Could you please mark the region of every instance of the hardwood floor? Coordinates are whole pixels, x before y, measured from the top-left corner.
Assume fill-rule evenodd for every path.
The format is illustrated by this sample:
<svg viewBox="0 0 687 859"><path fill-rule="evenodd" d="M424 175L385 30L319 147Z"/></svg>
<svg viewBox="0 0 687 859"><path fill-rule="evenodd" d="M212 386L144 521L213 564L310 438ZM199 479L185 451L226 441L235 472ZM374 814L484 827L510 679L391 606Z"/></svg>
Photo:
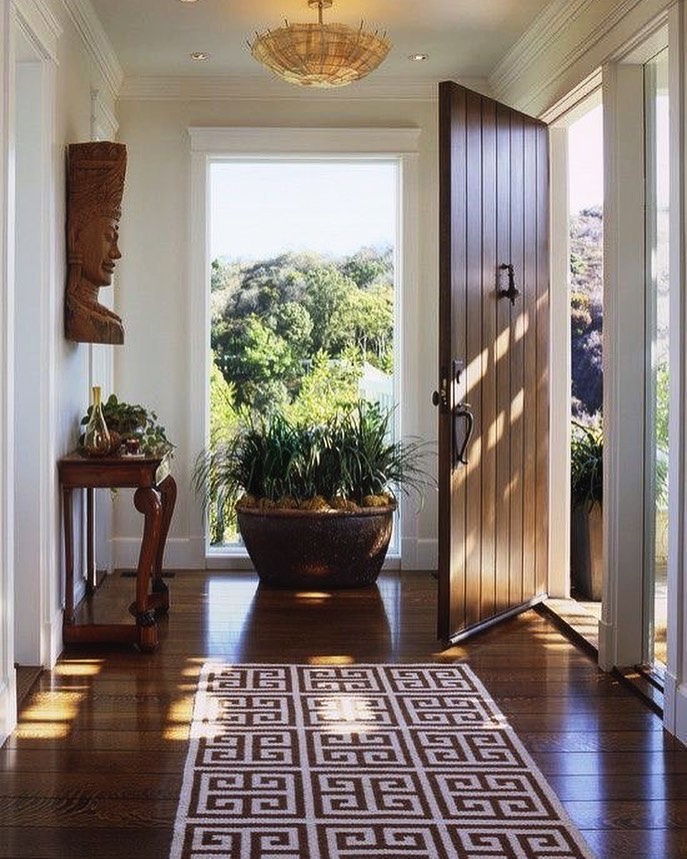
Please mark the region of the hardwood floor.
<svg viewBox="0 0 687 859"><path fill-rule="evenodd" d="M160 628L161 643L154 654L144 655L126 647L73 649L65 653L53 672L44 672L21 709L19 728L0 751L0 856L4 859L131 859L166 859L170 845L197 674L206 658L250 662L467 660L487 686L584 835L598 859L687 857L687 750L663 732L660 720L613 677L599 673L591 659L568 642L547 619L532 610L460 646L442 651L435 639L436 581L426 573L388 574L372 590L331 593L296 593L258 590L253 576L179 573L169 582L173 609ZM124 614L131 598L132 580L113 575L94 599L99 611Z"/></svg>

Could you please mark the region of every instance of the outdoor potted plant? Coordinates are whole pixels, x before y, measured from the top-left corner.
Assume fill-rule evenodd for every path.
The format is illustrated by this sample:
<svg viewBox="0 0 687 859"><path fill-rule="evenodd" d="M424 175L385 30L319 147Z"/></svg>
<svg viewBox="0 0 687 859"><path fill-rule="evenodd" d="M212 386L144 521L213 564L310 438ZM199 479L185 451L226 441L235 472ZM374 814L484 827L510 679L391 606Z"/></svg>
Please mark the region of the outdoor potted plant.
<svg viewBox="0 0 687 859"><path fill-rule="evenodd" d="M235 508L240 534L262 582L279 587L345 588L369 585L376 581L389 545L397 493L420 489L431 481L422 465L427 445L420 440L391 441L391 412L362 400L321 424L293 422L280 414L265 420L246 419L230 439L213 444L197 458L194 474L195 487L208 504L217 505L226 517Z"/></svg>
<svg viewBox="0 0 687 859"><path fill-rule="evenodd" d="M571 446L571 562L572 584L578 596L583 596L599 602L602 598L603 557L602 550L603 448L603 434L601 426L588 426L573 420Z"/></svg>

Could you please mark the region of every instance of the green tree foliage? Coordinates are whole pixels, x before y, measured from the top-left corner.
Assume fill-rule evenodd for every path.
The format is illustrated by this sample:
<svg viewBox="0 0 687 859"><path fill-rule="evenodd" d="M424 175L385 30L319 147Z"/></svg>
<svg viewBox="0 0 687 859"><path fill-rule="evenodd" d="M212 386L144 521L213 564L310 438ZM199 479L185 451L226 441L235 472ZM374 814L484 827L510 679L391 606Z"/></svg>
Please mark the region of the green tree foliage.
<svg viewBox="0 0 687 859"><path fill-rule="evenodd" d="M217 366L229 387L235 408L248 407L263 416L288 407L294 416L312 413L323 419L358 396L358 385L366 362L389 374L393 371L393 250L364 248L354 255L338 260L311 253L287 253L270 259L247 263L214 260L211 272L211 343Z"/></svg>
<svg viewBox="0 0 687 859"><path fill-rule="evenodd" d="M226 441L234 435L239 426L239 418L235 404L235 391L233 385L228 384L214 360L214 355L210 376L210 440L213 445ZM210 540L213 545L221 544L227 540L234 540L237 531L235 514L230 513L228 518L220 504L209 504L207 512Z"/></svg>
<svg viewBox="0 0 687 859"><path fill-rule="evenodd" d="M581 211L570 220L571 321L572 373L572 411L575 418L583 420L596 415L601 410L603 395L602 356L603 307L602 237L603 233L602 211L600 207L592 207Z"/></svg>
<svg viewBox="0 0 687 859"><path fill-rule="evenodd" d="M293 403L284 411L288 419L297 423L305 423L309 421L320 423L326 422L332 415L350 407L357 402L359 396L358 385L361 375L361 366L360 358L353 346L338 360L332 360L325 351L320 351L313 356L311 365L303 377L299 392Z"/></svg>
<svg viewBox="0 0 687 859"><path fill-rule="evenodd" d="M380 251L374 248L363 248L355 254L345 260L340 268L344 275L354 281L360 289L365 289L377 283L393 283L393 251L390 246Z"/></svg>

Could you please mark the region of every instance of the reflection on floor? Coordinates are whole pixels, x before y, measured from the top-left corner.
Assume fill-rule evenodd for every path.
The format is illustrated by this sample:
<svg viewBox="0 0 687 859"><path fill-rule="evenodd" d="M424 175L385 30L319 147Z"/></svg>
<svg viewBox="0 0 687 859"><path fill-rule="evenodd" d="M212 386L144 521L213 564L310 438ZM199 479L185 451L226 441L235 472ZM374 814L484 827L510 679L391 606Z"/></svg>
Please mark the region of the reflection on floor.
<svg viewBox="0 0 687 859"><path fill-rule="evenodd" d="M0 751L0 859L167 858L185 762L196 681L203 661L340 663L466 661L481 678L591 846L596 859L654 859L687 855L687 750L662 730L662 721L624 687L618 676L598 672L595 661L565 638L549 619L532 609L454 647L445 648L435 640L437 583L429 573L383 574L377 587L347 592L314 591L282 592L258 587L255 576L178 571L170 587L171 612L160 624L160 645L154 654L141 654L129 646L83 646L66 651L53 671L43 671L21 710L19 727ZM127 614L134 581L111 575L95 597L94 615L116 620Z"/></svg>
<svg viewBox="0 0 687 859"><path fill-rule="evenodd" d="M598 654L598 625L601 615L601 603L569 599L560 599L548 598L543 605L567 627Z"/></svg>
<svg viewBox="0 0 687 859"><path fill-rule="evenodd" d="M548 599L546 605L587 642L598 651L598 623L602 614L602 603L577 597L569 600ZM664 668L667 662L667 564L657 562L654 598L654 662L659 668Z"/></svg>

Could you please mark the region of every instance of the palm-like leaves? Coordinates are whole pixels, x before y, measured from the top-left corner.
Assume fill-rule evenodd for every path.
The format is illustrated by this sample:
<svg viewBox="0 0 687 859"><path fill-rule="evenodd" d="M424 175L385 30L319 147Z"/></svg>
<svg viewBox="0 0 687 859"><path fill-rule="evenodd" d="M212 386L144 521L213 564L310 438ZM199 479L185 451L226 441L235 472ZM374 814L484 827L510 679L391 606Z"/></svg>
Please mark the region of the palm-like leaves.
<svg viewBox="0 0 687 859"><path fill-rule="evenodd" d="M242 492L276 502L285 497L299 502L319 496L329 499L341 498L361 504L365 497L387 493L417 491L433 483L423 466L428 446L420 440L392 441L392 411L382 409L379 405L361 400L356 405L323 424L315 425L292 423L280 415L258 422L248 419L230 440L214 444L197 458L194 474L195 489L211 504L229 512Z"/></svg>
<svg viewBox="0 0 687 859"><path fill-rule="evenodd" d="M587 426L573 420L571 451L571 499L573 507L584 506L590 509L595 503L602 504L603 492L603 433L601 427Z"/></svg>

